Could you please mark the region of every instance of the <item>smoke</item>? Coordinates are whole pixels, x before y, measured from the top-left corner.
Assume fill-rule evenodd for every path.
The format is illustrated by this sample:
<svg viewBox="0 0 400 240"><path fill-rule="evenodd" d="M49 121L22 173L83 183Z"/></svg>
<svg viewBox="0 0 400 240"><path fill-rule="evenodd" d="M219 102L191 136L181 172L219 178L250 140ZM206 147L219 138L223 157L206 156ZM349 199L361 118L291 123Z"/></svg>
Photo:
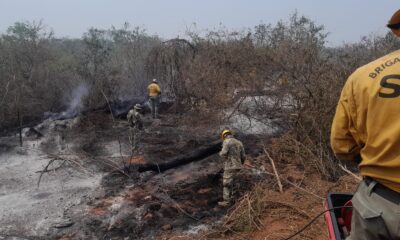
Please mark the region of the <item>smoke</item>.
<svg viewBox="0 0 400 240"><path fill-rule="evenodd" d="M60 120L73 118L77 116L83 109L84 106L83 103L84 98L89 94L89 88L85 83L81 83L81 84L74 88L67 98L67 105L66 103L67 109L64 111L59 113L47 112L44 114L46 118L50 118L54 120Z"/></svg>
<svg viewBox="0 0 400 240"><path fill-rule="evenodd" d="M69 104L68 102L68 107L65 113L67 116L71 115L75 115L75 116L81 112L83 107L83 99L88 95L89 91L89 89L87 85L83 83L82 83L74 89L71 94Z"/></svg>

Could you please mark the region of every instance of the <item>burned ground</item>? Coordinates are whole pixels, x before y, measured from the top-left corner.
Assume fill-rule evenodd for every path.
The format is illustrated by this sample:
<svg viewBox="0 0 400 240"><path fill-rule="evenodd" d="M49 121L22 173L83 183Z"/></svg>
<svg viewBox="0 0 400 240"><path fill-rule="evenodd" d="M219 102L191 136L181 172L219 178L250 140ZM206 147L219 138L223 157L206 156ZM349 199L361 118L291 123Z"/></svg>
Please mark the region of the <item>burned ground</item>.
<svg viewBox="0 0 400 240"><path fill-rule="evenodd" d="M129 159L115 159L119 166L132 171L123 171L115 170L105 176L102 181L102 185L104 192L98 199L90 202L87 215L84 222L95 234L96 238L108 237L117 239L124 237L131 239L148 239L164 231L185 232L202 225L212 226L216 222L226 213L226 209L219 208L217 203L222 197L222 165L219 158L215 155L178 167L159 173L153 170L140 173L135 172L135 164L153 163L162 165L179 156L183 158L197 149L210 144L210 140L216 141L215 131L204 132L190 131L184 126L178 126L179 121L172 115L164 115L163 119L147 123L146 129L141 133L139 153ZM121 145L128 145L126 136L119 139ZM250 188L243 188L242 192L247 190Z"/></svg>
<svg viewBox="0 0 400 240"><path fill-rule="evenodd" d="M17 23L0 36L1 47L0 90L0 239L285 239L322 211L325 194L330 190L352 192L358 182L339 168L330 145L330 126L344 82L353 71L368 62L399 48L400 42L390 32L384 36L371 35L357 43L334 47L327 46L327 34L323 26L295 12L287 19L274 24L262 24L240 31L222 27L203 32L189 29L183 38L161 39L135 27L100 29L92 28L79 39L57 38L40 23ZM215 204L221 197L221 161L215 153L219 130L228 126L245 145L250 166L239 182L239 193L236 204L228 209L218 209ZM162 119L153 120L146 118L145 129L140 135L139 151L131 154L128 138L129 132L125 117L129 108L139 102L148 113L145 91L151 78L158 78L162 89L161 101ZM298 235L296 239L327 239L326 229L321 218L307 230ZM17 131L21 129L24 143L20 146ZM173 162L187 159L187 164L178 166ZM277 178L271 165L274 161L276 166Z"/></svg>
<svg viewBox="0 0 400 240"><path fill-rule="evenodd" d="M222 197L222 163L215 153L186 164L161 171L153 170L137 172L137 166L149 164L157 165L168 164L171 160L182 159L218 141L218 130L205 128L201 131L182 123L180 116L172 113L164 113L161 119L153 120L146 115L144 129L140 135L139 150L132 154L130 149L128 125L124 119L114 118L106 112L97 111L69 120L49 120L34 128L44 136L33 134L25 139L24 147L18 147L18 138L14 136L1 138L2 164L6 164L9 174L3 174L0 200L3 206L9 205L12 211L3 209L1 236L6 239L16 235L22 239L174 239L229 239L284 239L322 210L323 199L328 190L335 189L349 192L357 183L348 177L341 178L336 182L322 180L312 167L307 167L302 160L278 158L276 164L283 185L284 193L280 193L274 176L265 174L273 171L263 149L274 143L267 137L238 131L237 137L246 145L247 158L254 168L248 168L235 183L237 190L237 204L229 208L220 208L217 203ZM318 239L327 237L323 221L319 219L310 229L299 235L299 239ZM40 172L53 159L57 159L44 174ZM22 169L29 174L25 177L14 177L10 173L21 176ZM34 187L42 174L39 188ZM18 185L15 191L9 188ZM23 200L15 201L16 197Z"/></svg>
<svg viewBox="0 0 400 240"><path fill-rule="evenodd" d="M18 214L11 212L3 220L2 236L18 236L22 238L71 239L152 239L158 235L170 232L195 232L214 226L226 213L226 209L219 208L217 203L222 197L222 163L216 154L207 154L190 163L167 170L160 173L156 171L145 171L141 173L136 172L135 164L164 164L178 157L182 158L213 142L218 142L218 129L198 131L181 124L179 117L173 114L163 114L161 119L145 118L145 128L140 135L139 151L132 154L130 150L128 125L124 119L113 118L108 114L100 111L86 114L78 118L66 120L47 120L34 129L44 136L24 137L24 147L18 147L17 137L2 138L2 156L13 162L23 152L22 156L29 155L21 164L29 173L29 178L25 180L26 189L30 189L29 198L35 198L44 211L40 214L27 206L24 214L32 214L28 222L18 220ZM72 187L73 196L62 192L70 182L93 179L97 182L83 187ZM55 205L52 190L49 186L58 178L63 181ZM1 193L5 205L11 200L11 190L5 187ZM15 178L4 174L2 182L6 185ZM46 211L58 212L57 216L46 216ZM37 183L41 175L39 188L35 188L33 183ZM27 228L16 228L22 222ZM244 138L256 140L250 136L240 136ZM55 161L45 169L51 160ZM43 155L41 162L36 159ZM27 198L24 204L30 203ZM72 203L65 199L71 198Z"/></svg>

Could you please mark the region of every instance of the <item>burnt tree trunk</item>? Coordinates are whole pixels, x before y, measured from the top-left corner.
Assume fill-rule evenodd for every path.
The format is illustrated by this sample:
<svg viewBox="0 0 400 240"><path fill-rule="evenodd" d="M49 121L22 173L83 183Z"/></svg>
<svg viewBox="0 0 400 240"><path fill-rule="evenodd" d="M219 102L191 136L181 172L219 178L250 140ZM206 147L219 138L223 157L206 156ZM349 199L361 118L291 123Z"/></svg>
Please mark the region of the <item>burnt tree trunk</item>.
<svg viewBox="0 0 400 240"><path fill-rule="evenodd" d="M201 147L187 154L175 157L168 160L162 163L157 164L157 163L136 164L132 164L124 168L124 171L128 172L133 169L137 169L140 172L152 171L157 172L163 172L169 169L174 168L193 162L201 160L207 157L219 152L221 148L221 141L215 141L210 145L205 147Z"/></svg>
<svg viewBox="0 0 400 240"><path fill-rule="evenodd" d="M18 108L17 117L18 117L19 127L19 137L20 147L24 146L23 145L22 132L22 121L23 121L21 116L20 109L21 108Z"/></svg>

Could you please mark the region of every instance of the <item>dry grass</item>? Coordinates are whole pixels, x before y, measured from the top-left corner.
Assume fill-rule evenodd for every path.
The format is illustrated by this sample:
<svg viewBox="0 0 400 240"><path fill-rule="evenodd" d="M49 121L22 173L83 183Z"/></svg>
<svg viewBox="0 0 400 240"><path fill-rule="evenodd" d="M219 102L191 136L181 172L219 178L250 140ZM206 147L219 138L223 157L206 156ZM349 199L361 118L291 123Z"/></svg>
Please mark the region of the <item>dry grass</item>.
<svg viewBox="0 0 400 240"><path fill-rule="evenodd" d="M266 210L268 205L268 201L265 197L269 191L265 187L265 183L260 183L253 188L251 192L245 194L234 206L231 210L224 222L223 226L234 231L243 232L248 232L257 229L259 230L262 224L261 219L262 215Z"/></svg>

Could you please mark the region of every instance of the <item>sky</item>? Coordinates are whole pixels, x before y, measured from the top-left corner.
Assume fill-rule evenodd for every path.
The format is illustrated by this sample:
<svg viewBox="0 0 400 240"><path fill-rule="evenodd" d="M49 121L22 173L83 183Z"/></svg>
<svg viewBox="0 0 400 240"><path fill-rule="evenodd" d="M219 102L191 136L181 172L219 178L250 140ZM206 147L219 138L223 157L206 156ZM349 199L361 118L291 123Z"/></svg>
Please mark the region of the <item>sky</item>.
<svg viewBox="0 0 400 240"><path fill-rule="evenodd" d="M385 25L396 10L400 8L400 2L395 0L334 0L329 1L321 0L226 0L98 0L0 0L0 33L5 33L7 28L18 21L42 21L48 28L53 30L57 37L64 37L79 38L91 27L107 29L113 26L122 27L125 22L129 22L131 26L138 26L147 30L150 35L157 35L165 39L184 36L187 29L202 31L215 29L222 25L233 30L241 30L253 27L261 23L270 24L275 24L280 20L287 20L290 15L297 11L300 15L304 15L320 25L324 25L328 36L328 45L333 46L360 41L361 37L373 34L382 35L388 31Z"/></svg>

